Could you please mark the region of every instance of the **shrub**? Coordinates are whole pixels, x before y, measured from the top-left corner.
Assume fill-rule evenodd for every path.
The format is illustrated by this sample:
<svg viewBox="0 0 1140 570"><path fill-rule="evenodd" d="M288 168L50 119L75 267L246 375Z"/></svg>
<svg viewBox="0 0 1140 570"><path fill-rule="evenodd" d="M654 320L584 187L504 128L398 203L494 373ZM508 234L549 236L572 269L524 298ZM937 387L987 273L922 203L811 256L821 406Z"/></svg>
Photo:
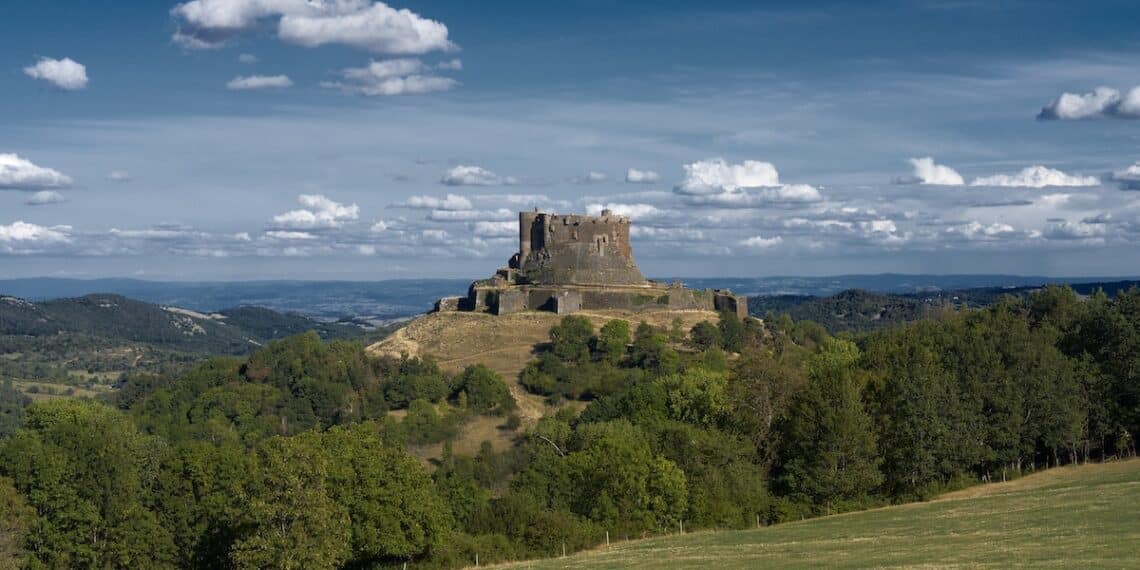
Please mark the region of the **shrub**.
<svg viewBox="0 0 1140 570"><path fill-rule="evenodd" d="M590 356L589 345L594 333L593 325L587 318L580 316L567 316L549 331L553 352L558 358L565 362L580 363L588 361Z"/></svg>
<svg viewBox="0 0 1140 570"><path fill-rule="evenodd" d="M721 331L718 328L707 321L701 321L694 326L690 332L690 343L697 349L704 351L714 347L720 347L722 343Z"/></svg>
<svg viewBox="0 0 1140 570"><path fill-rule="evenodd" d="M721 345L727 352L740 352L743 348L746 334L746 330L744 324L735 313L724 311L720 313L718 325L721 338Z"/></svg>
<svg viewBox="0 0 1140 570"><path fill-rule="evenodd" d="M517 406L508 387L499 375L482 364L467 367L459 377L458 386L460 393L466 394L467 408L476 413L492 413L500 415L514 410Z"/></svg>
<svg viewBox="0 0 1140 570"><path fill-rule="evenodd" d="M627 354L627 347L630 341L630 330L628 321L615 319L606 323L601 329L598 336L593 339L594 349L600 359L615 364L619 363Z"/></svg>

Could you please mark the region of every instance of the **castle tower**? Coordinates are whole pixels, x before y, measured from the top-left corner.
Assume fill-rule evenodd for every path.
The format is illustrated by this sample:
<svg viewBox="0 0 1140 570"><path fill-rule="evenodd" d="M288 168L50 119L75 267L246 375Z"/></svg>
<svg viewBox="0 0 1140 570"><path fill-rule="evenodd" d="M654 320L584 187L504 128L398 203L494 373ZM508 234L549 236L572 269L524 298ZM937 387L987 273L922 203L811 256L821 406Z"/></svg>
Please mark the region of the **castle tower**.
<svg viewBox="0 0 1140 570"><path fill-rule="evenodd" d="M532 242L532 231L538 214L537 209L533 212L519 212L519 259L524 260L530 255Z"/></svg>
<svg viewBox="0 0 1140 570"><path fill-rule="evenodd" d="M630 241L630 219L624 216L614 215L610 210L603 210L601 216L561 215L538 212L520 212L518 266L520 283L552 285L643 285L647 283L633 259Z"/></svg>

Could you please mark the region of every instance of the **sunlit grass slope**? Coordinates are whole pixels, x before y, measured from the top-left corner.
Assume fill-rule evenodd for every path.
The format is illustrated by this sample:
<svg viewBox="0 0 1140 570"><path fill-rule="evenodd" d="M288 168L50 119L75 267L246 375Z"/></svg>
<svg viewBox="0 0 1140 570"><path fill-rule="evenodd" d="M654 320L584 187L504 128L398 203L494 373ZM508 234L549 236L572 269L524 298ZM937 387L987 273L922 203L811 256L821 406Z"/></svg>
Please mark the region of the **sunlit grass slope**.
<svg viewBox="0 0 1140 570"><path fill-rule="evenodd" d="M1080 568L1113 568L1140 567L1140 459L1124 462L1053 469L1007 483L990 484L943 496L933 501L834 516L749 531L708 532L627 542L565 558L515 564L510 568L694 568L715 569L791 567L1004 567L1018 566Z"/></svg>

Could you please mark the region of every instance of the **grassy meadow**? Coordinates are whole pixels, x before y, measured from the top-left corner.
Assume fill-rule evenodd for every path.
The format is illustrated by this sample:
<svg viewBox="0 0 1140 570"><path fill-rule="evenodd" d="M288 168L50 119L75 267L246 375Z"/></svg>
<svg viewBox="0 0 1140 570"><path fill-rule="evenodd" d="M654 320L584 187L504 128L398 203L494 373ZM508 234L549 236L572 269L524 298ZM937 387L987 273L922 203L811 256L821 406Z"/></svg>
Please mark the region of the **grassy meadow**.
<svg viewBox="0 0 1140 570"><path fill-rule="evenodd" d="M1140 459L1114 463L1058 468L1033 474L1014 481L973 487L932 501L833 516L748 531L704 532L620 543L568 557L508 565L504 568L548 569L567 568L713 568L717 569L799 567L1022 567L1119 568L1140 566Z"/></svg>

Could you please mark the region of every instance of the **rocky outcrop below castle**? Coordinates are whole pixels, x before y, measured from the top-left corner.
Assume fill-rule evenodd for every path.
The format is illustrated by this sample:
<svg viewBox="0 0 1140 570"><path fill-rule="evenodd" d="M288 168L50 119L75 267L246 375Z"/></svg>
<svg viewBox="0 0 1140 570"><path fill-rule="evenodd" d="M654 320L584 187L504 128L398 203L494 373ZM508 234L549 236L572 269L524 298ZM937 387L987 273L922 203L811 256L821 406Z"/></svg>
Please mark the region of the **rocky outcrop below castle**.
<svg viewBox="0 0 1140 570"><path fill-rule="evenodd" d="M436 311L477 311L503 315L528 310L550 311L559 314L568 314L584 310L618 310L635 312L661 310L712 310L733 312L742 318L747 316L747 298L725 290L694 290L683 287L680 283L666 284L646 280L634 261L630 241L631 219L603 210L600 216L562 215L539 212L520 212L519 251L492 278L473 282L466 297L448 297L437 302Z"/></svg>

